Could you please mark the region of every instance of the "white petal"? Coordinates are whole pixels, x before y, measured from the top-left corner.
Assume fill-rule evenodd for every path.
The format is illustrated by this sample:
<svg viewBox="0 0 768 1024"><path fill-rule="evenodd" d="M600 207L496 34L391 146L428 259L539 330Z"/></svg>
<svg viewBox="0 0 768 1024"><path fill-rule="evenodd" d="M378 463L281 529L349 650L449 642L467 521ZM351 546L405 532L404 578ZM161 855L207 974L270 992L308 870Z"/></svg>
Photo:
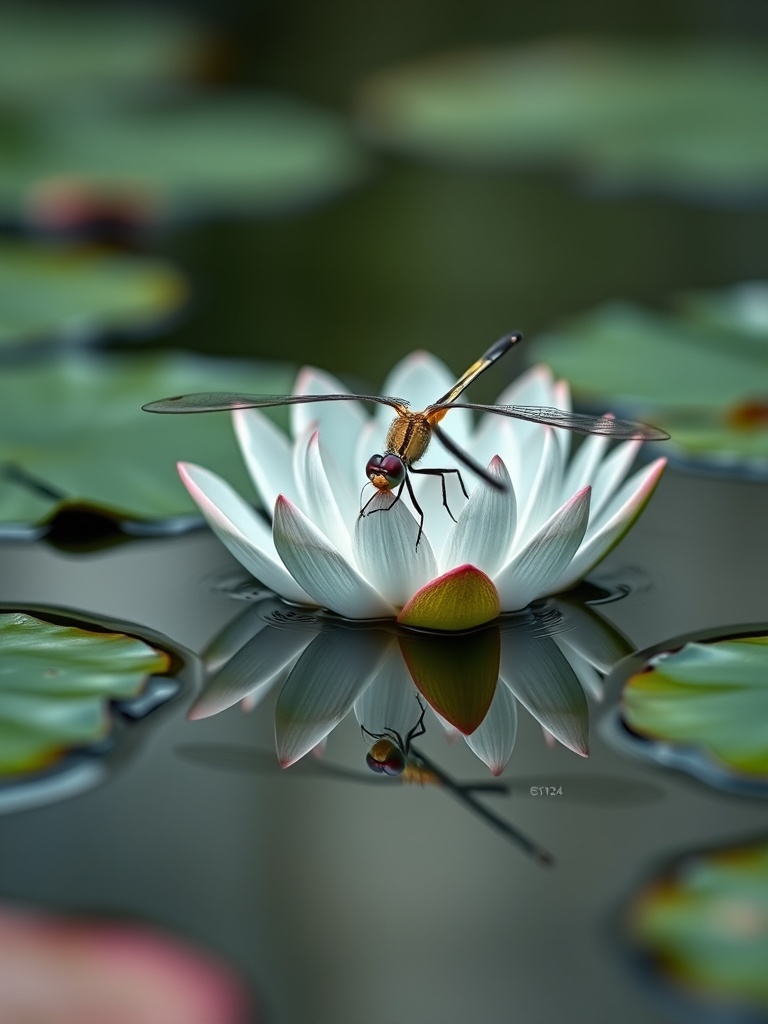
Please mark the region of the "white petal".
<svg viewBox="0 0 768 1024"><path fill-rule="evenodd" d="M560 498L564 502L568 497L584 487L591 484L596 475L609 441L608 437L603 435L590 435L583 439L576 453L571 460L561 485Z"/></svg>
<svg viewBox="0 0 768 1024"><path fill-rule="evenodd" d="M380 663L374 679L355 703L354 710L359 724L375 737L388 732L398 733L405 743L410 733L418 724L422 710L417 698L418 694L397 645L390 644Z"/></svg>
<svg viewBox="0 0 768 1024"><path fill-rule="evenodd" d="M532 601L546 593L553 580L559 579L578 549L585 532L589 513L590 489L585 487L556 512L512 559L494 579L500 598L502 610L511 611L526 607Z"/></svg>
<svg viewBox="0 0 768 1024"><path fill-rule="evenodd" d="M502 632L502 642L500 672L503 680L514 695L540 723L547 730L566 746L585 757L588 751L589 712L585 696L570 665L551 637L532 634L524 630L511 630Z"/></svg>
<svg viewBox="0 0 768 1024"><path fill-rule="evenodd" d="M354 552L360 570L381 595L395 607L402 607L416 591L438 575L437 563L427 536L423 532L417 548L418 524L402 499L395 501L395 495L389 491L376 493L364 516L358 516L354 536Z"/></svg>
<svg viewBox="0 0 768 1024"><path fill-rule="evenodd" d="M223 711L247 696L254 695L253 706L263 697L285 667L303 651L314 638L313 634L286 631L273 627L266 627L238 652L206 684L202 693L188 713L188 718L195 720L205 718Z"/></svg>
<svg viewBox="0 0 768 1024"><path fill-rule="evenodd" d="M603 699L603 691L602 676L588 660L565 641L563 635L557 635L552 638L566 658L578 680L584 692L598 702Z"/></svg>
<svg viewBox="0 0 768 1024"><path fill-rule="evenodd" d="M277 551L291 574L316 602L348 618L372 618L394 615L394 609L328 540L320 530L294 505L283 496L279 496L275 506L274 523L274 538Z"/></svg>
<svg viewBox="0 0 768 1024"><path fill-rule="evenodd" d="M593 522L598 518L626 476L643 442L639 439L618 444L603 461L597 473L592 481L593 493L591 515Z"/></svg>
<svg viewBox="0 0 768 1024"><path fill-rule="evenodd" d="M294 438L300 437L313 423L319 429L324 445L334 456L341 470L351 481L355 479L355 442L359 432L368 420L368 415L362 402L346 401L299 404L290 406L291 432ZM313 367L305 367L299 374L294 389L294 394L348 394L349 390L333 376Z"/></svg>
<svg viewBox="0 0 768 1024"><path fill-rule="evenodd" d="M494 458L488 466L489 472L505 486L505 491L497 490L483 483L474 490L458 518L458 522L451 534L440 565L442 572L466 563L471 564L490 575L497 571L508 559L515 531L517 513L515 494L510 477L502 460Z"/></svg>
<svg viewBox="0 0 768 1024"><path fill-rule="evenodd" d="M547 593L554 593L572 586L595 566L625 534L644 507L653 492L666 463L666 459L662 458L639 471L625 484L603 512L595 524L590 524L590 529L581 548L560 577L552 582Z"/></svg>
<svg viewBox="0 0 768 1024"><path fill-rule="evenodd" d="M376 672L381 657L391 639L377 630L351 630L331 627L319 634L300 657L279 695L275 710L275 728L278 757L282 766L286 767L317 746L346 715Z"/></svg>
<svg viewBox="0 0 768 1024"><path fill-rule="evenodd" d="M239 409L232 412L233 426L243 457L252 480L268 514L272 511L277 495L283 493L295 502L298 497L291 465L291 445L287 436L258 409Z"/></svg>
<svg viewBox="0 0 768 1024"><path fill-rule="evenodd" d="M269 526L227 483L215 474L191 463L179 463L178 469L183 482L211 528L232 554L249 572L266 586L290 601L305 604L317 603L302 589L280 561Z"/></svg>
<svg viewBox="0 0 768 1024"><path fill-rule="evenodd" d="M293 469L300 495L300 501L307 516L325 535L331 543L349 559L352 555L352 547L350 534L342 519L333 490L331 486L320 455L319 432L311 426L304 433L296 439L293 455Z"/></svg>
<svg viewBox="0 0 768 1024"><path fill-rule="evenodd" d="M515 549L519 550L553 513L557 509L562 475L562 450L555 437L556 431L550 427L543 427L543 441L534 477L518 484L519 501L521 507L518 514L518 524L514 544ZM519 487L526 487L522 492Z"/></svg>
<svg viewBox="0 0 768 1024"><path fill-rule="evenodd" d="M515 743L517 728L517 704L508 687L500 681L498 685L488 712L481 725L470 735L464 738L470 748L488 767L494 775L499 776L509 760Z"/></svg>
<svg viewBox="0 0 768 1024"><path fill-rule="evenodd" d="M568 383L562 379L554 383L553 390L553 399L552 403L553 407L570 412L572 408L570 389ZM556 438L561 448L562 465L566 464L571 449L572 435L571 431L564 429L558 429L556 432Z"/></svg>

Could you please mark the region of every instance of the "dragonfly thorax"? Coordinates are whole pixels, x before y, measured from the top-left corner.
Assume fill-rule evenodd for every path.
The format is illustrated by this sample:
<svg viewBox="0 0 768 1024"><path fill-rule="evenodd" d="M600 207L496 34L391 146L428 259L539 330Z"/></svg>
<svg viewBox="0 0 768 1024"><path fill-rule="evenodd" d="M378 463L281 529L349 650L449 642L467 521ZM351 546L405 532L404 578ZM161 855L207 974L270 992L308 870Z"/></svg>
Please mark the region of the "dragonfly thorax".
<svg viewBox="0 0 768 1024"><path fill-rule="evenodd" d="M388 454L397 456L408 466L422 458L426 451L432 435L432 429L429 421L423 413L410 413L406 415L399 415L392 423L389 428L385 445L385 449Z"/></svg>
<svg viewBox="0 0 768 1024"><path fill-rule="evenodd" d="M366 474L370 482L379 490L390 490L400 485L404 478L406 469L403 460L396 455L387 454L385 455L375 455L370 458L366 466Z"/></svg>

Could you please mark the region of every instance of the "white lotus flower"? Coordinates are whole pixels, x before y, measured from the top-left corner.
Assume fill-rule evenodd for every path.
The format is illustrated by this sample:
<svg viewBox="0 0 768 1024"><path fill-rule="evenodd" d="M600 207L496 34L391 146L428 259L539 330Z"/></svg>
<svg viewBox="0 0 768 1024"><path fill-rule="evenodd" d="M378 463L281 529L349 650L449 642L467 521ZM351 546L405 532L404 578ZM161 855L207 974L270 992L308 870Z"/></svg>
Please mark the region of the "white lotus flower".
<svg viewBox="0 0 768 1024"><path fill-rule="evenodd" d="M214 472L186 462L178 466L183 481L212 529L232 553L258 580L292 603L324 607L353 620L397 616L403 621L447 629L465 627L467 606L483 605L477 621L524 608L536 599L570 588L587 574L623 536L648 502L667 460L660 458L625 480L641 442L621 442L608 452L608 437L587 436L572 458L570 432L487 413L474 425L470 410L453 409L441 426L465 450L507 485L499 491L478 480L435 441L418 467L459 468L470 497L465 499L453 473L448 478L448 499L455 523L443 506L439 478L413 475L414 490L424 513L424 532L417 547L418 523L405 495L390 508L392 493L376 493L367 515L360 516L360 487L366 483L365 466L372 453L380 452L392 412L381 406L371 417L361 403L351 401L291 405L291 440L257 409L232 412L237 437L255 486L266 509L273 510L272 526ZM441 361L426 353L414 353L395 366L381 393L402 396L418 411L450 388L456 378ZM498 403L570 408L569 389L542 366L532 368L499 396ZM295 394L347 392L332 376L310 367L299 374ZM434 600L424 616L424 606L437 593L437 621Z"/></svg>

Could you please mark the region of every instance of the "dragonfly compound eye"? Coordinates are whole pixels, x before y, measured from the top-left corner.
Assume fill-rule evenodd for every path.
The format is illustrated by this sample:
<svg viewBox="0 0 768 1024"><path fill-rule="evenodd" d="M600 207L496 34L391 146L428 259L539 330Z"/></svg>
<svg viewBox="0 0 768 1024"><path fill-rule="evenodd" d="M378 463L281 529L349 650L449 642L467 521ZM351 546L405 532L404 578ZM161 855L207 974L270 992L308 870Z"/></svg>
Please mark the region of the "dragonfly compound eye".
<svg viewBox="0 0 768 1024"><path fill-rule="evenodd" d="M405 755L395 744L383 738L374 744L366 756L366 763L372 771L390 776L398 776L404 771L406 763Z"/></svg>
<svg viewBox="0 0 768 1024"><path fill-rule="evenodd" d="M405 473L405 466L399 457L392 455L374 455L368 461L366 468L366 474L369 480L377 487L382 490L391 489L402 483Z"/></svg>

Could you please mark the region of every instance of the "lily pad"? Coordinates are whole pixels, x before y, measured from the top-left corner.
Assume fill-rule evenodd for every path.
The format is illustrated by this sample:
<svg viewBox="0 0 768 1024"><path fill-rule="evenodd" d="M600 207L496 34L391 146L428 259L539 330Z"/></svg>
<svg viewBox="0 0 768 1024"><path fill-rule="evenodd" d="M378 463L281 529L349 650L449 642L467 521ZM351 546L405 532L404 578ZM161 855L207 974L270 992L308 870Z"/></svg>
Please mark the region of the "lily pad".
<svg viewBox="0 0 768 1024"><path fill-rule="evenodd" d="M201 521L176 472L176 461L187 460L212 465L238 489L252 490L232 436L229 415L159 417L142 412L141 405L151 399L184 392L239 389L261 393L290 392L293 375L285 365L207 359L179 354L109 355L77 350L35 364L3 368L0 388L0 533L19 532L13 524L43 524L69 505L84 506L122 520L142 520L144 533L197 524Z"/></svg>
<svg viewBox="0 0 768 1024"><path fill-rule="evenodd" d="M5 103L56 100L63 94L88 97L103 89L145 88L185 77L192 71L203 49L203 33L186 18L158 6L43 4L32 2L0 5L0 93Z"/></svg>
<svg viewBox="0 0 768 1024"><path fill-rule="evenodd" d="M753 285L751 308L744 304L744 291L731 290L683 299L680 315L662 315L620 303L602 306L537 341L537 355L552 366L555 373L568 379L576 395L593 407L628 411L634 416L650 420L673 435L666 448L693 467L711 465L757 473L768 472L768 413L762 412L768 399L768 329L760 326L759 290Z"/></svg>
<svg viewBox="0 0 768 1024"><path fill-rule="evenodd" d="M0 313L0 345L37 341L54 337L79 340L101 330L136 329L163 318L178 309L186 295L186 285L181 275L168 264L156 259L121 256L108 256L80 250L52 249L23 244L0 245L0 287L3 297Z"/></svg>
<svg viewBox="0 0 768 1024"><path fill-rule="evenodd" d="M633 752L662 764L677 766L718 787L755 795L768 796L768 633L762 630L733 638L717 638L707 642L669 643L666 650L660 649L626 660L617 671L624 680L621 707L624 741Z"/></svg>
<svg viewBox="0 0 768 1024"><path fill-rule="evenodd" d="M690 196L721 198L729 194L743 203L745 193L767 196L768 142L764 128L764 111L768 102L768 65L766 50L757 45L616 43L574 39L545 42L511 49L480 50L435 58L380 74L363 86L360 106L365 126L375 138L421 156L490 167L564 165L603 185L663 189Z"/></svg>
<svg viewBox="0 0 768 1024"><path fill-rule="evenodd" d="M634 896L625 919L625 929L633 951L642 964L644 981L654 981L681 1006L702 1014L689 1019L755 1022L768 1018L768 864L768 842L763 842L684 856Z"/></svg>
<svg viewBox="0 0 768 1024"><path fill-rule="evenodd" d="M26 206L36 222L35 196L42 193L50 205L50 189L60 183L79 190L84 198L90 189L104 206L124 200L144 212L145 218L195 218L203 214L247 211L268 215L325 198L357 182L367 169L367 159L343 122L334 115L274 94L229 93L220 95L186 95L139 104L104 104L85 111L68 106L45 108L30 114L18 129L15 145L6 146L0 159L0 204L17 213Z"/></svg>
<svg viewBox="0 0 768 1024"><path fill-rule="evenodd" d="M179 682L171 676L178 669L178 656L124 631L122 624L89 625L57 611L34 613L1 610L0 621L0 812L15 810L71 796L100 782L107 771L103 755L113 749L115 739L129 721L142 718L178 693Z"/></svg>

